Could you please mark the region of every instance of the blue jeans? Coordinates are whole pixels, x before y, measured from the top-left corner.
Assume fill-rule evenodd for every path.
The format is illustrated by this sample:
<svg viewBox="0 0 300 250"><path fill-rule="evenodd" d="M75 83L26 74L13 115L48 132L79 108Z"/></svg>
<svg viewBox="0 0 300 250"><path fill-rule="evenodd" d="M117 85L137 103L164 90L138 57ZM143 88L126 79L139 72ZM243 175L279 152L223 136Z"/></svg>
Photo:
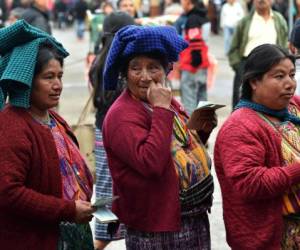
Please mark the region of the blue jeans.
<svg viewBox="0 0 300 250"><path fill-rule="evenodd" d="M181 74L181 101L187 112L190 115L197 106L199 101L207 101L207 69L199 69L196 73L192 73L188 71L182 71Z"/></svg>
<svg viewBox="0 0 300 250"><path fill-rule="evenodd" d="M86 21L77 19L76 22L76 30L77 38L82 39L84 36L85 26L85 22Z"/></svg>
<svg viewBox="0 0 300 250"><path fill-rule="evenodd" d="M230 27L226 26L223 28L224 38L224 50L226 55L229 51L231 45L232 39L235 29L235 28Z"/></svg>

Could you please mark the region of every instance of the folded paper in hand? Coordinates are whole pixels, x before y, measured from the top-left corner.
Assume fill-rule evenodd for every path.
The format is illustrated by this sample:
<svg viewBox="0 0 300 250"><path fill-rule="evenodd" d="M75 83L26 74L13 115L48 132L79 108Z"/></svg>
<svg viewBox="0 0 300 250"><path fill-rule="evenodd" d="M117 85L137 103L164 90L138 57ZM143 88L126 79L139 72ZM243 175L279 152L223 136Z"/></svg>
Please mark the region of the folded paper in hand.
<svg viewBox="0 0 300 250"><path fill-rule="evenodd" d="M208 101L199 101L199 102L196 109L195 108L194 112L200 110L208 110L210 109L215 110L226 106L227 105L219 104L215 104Z"/></svg>
<svg viewBox="0 0 300 250"><path fill-rule="evenodd" d="M202 111L206 111L210 110L213 111L220 108L224 107L227 105L219 104L215 104L208 101L200 101L197 106L197 107L193 112L190 117L190 118L187 123L187 127L190 129L193 129L198 130L199 126L199 121L203 115L207 115L207 111L206 114Z"/></svg>
<svg viewBox="0 0 300 250"><path fill-rule="evenodd" d="M106 198L100 198L95 201L92 205L92 206L97 208L97 210L92 215L102 223L108 223L116 221L118 221L118 217L108 208L105 206L107 205L111 203L113 203L111 202L119 197L117 196L115 196L111 198L104 197Z"/></svg>

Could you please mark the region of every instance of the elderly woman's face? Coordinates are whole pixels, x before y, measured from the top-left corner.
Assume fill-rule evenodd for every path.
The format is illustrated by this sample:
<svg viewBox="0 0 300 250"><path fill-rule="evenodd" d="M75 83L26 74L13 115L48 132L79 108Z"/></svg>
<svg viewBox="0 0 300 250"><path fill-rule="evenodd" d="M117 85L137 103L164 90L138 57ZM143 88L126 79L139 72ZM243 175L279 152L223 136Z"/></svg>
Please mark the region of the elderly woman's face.
<svg viewBox="0 0 300 250"><path fill-rule="evenodd" d="M138 56L131 59L128 66L127 77L128 87L131 93L137 98L144 101L147 101L147 91L152 81L155 83L160 83L164 85L165 81L166 75L165 71L160 61L155 59L150 58L146 56Z"/></svg>
<svg viewBox="0 0 300 250"><path fill-rule="evenodd" d="M294 94L296 86L295 75L295 68L293 64L290 59L282 59L278 64L274 66L267 72L263 75L262 79L258 80L251 80L250 83L252 90L252 101L263 105L267 107L275 110L279 110L287 107L291 99Z"/></svg>
<svg viewBox="0 0 300 250"><path fill-rule="evenodd" d="M42 112L58 105L61 92L62 92L62 80L63 70L60 62L52 58L45 67L44 67L40 73L35 76L31 96L31 106L36 109Z"/></svg>

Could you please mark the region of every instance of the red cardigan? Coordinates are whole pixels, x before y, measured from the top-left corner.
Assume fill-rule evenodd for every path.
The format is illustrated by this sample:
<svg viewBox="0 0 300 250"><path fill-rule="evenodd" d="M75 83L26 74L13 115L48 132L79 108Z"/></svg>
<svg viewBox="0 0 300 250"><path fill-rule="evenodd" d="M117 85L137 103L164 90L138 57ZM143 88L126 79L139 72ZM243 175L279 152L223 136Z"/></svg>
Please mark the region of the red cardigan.
<svg viewBox="0 0 300 250"><path fill-rule="evenodd" d="M34 121L30 115L21 108L8 107L0 113L0 206L0 243L1 249L10 250L20 249L29 250L56 250L57 246L59 230L58 229L59 222L63 220L72 221L75 216L75 202L61 199L62 195L62 185L59 165L59 161L54 140L50 130ZM50 113L57 118L68 130L71 134L69 127L56 113Z"/></svg>
<svg viewBox="0 0 300 250"><path fill-rule="evenodd" d="M110 108L105 118L103 126L103 132L104 144L113 181L113 187L114 195L121 197L113 203L113 210L117 215L121 222L134 229L149 232L174 231L180 230L180 220L179 187L178 180L176 175L170 150L171 144L174 113L166 109L157 107L153 109L152 113L147 110L140 101L133 99L129 94L126 89Z"/></svg>
<svg viewBox="0 0 300 250"><path fill-rule="evenodd" d="M293 185L300 182L300 164L296 163L284 167L281 151L281 139L274 129L263 120L252 110L243 108L234 112L224 124L218 134L216 141L214 155L215 167L222 191L223 205L223 212L226 230L228 244L234 250L279 250L283 232L282 205L282 198L285 191Z"/></svg>

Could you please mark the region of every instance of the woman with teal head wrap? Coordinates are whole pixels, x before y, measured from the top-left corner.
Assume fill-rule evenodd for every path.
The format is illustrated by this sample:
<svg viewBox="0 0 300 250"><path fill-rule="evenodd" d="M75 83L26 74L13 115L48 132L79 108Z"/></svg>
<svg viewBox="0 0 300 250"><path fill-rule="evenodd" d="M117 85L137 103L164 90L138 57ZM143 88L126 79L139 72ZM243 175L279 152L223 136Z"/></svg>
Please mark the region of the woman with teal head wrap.
<svg viewBox="0 0 300 250"><path fill-rule="evenodd" d="M65 120L52 110L58 103L62 89L63 60L68 54L61 44L57 42L54 38L22 21L17 22L6 28L0 29L0 101L2 109L0 113L0 183L0 242L1 248L8 250L22 249L57 250L93 249L92 235L89 225L94 210L89 202L92 194L92 178L83 158L79 152L77 140Z"/></svg>

